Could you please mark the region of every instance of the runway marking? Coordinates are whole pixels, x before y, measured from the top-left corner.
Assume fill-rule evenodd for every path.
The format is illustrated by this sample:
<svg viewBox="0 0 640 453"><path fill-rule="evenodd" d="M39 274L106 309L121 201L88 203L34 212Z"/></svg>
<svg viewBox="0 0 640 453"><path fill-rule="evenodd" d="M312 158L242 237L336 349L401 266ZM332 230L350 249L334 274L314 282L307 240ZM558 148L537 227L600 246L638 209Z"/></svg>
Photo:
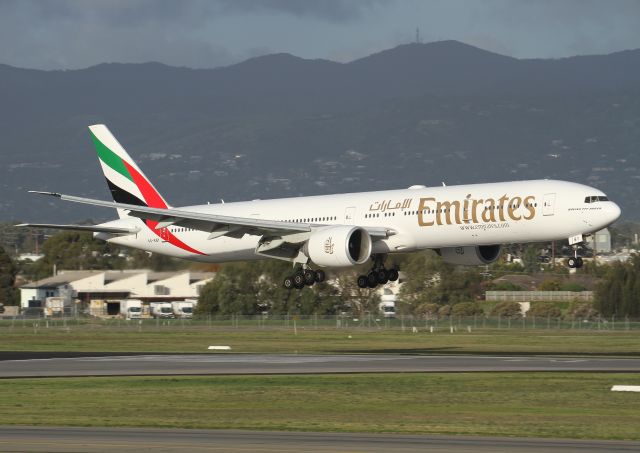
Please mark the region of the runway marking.
<svg viewBox="0 0 640 453"><path fill-rule="evenodd" d="M638 392L640 392L640 386L636 385L615 385L610 389L613 391Z"/></svg>

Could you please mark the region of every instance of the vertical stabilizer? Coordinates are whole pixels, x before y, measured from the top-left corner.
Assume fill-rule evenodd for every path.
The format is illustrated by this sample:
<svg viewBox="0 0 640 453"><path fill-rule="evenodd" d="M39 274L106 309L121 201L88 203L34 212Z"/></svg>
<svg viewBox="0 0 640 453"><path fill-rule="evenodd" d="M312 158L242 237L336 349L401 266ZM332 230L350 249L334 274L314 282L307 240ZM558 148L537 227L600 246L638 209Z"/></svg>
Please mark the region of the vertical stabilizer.
<svg viewBox="0 0 640 453"><path fill-rule="evenodd" d="M167 208L168 204L141 170L105 125L100 124L89 126L89 128L103 172L114 201L122 203L160 208ZM124 213L118 212L119 216L123 217Z"/></svg>

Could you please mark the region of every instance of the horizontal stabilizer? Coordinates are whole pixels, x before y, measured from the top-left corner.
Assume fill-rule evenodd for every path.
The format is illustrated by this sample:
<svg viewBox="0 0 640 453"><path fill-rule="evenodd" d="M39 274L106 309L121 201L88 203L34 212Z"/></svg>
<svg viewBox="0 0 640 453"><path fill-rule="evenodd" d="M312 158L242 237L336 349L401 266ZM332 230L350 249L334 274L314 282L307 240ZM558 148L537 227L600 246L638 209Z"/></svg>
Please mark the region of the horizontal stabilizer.
<svg viewBox="0 0 640 453"><path fill-rule="evenodd" d="M140 229L132 228L124 228L104 226L94 225L88 225L42 224L36 224L26 223L17 225L15 226L22 227L43 228L47 228L65 230L85 231L92 232L114 234L136 234Z"/></svg>

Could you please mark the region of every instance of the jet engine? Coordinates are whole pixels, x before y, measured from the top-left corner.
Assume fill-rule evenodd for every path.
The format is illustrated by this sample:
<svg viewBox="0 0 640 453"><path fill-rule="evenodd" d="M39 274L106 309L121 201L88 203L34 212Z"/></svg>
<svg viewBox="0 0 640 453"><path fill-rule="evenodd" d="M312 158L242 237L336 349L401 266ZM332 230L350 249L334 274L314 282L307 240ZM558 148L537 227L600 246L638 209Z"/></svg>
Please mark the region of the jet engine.
<svg viewBox="0 0 640 453"><path fill-rule="evenodd" d="M500 255L501 247L500 245L485 245L481 246L451 247L439 249L439 253L447 263L461 265L478 265L489 264L496 260Z"/></svg>
<svg viewBox="0 0 640 453"><path fill-rule="evenodd" d="M360 227L343 225L341 226L332 226L315 230L305 245L303 250L306 254L316 265L324 267L345 267L362 264L368 260L371 254L372 244L371 238L367 231Z"/></svg>

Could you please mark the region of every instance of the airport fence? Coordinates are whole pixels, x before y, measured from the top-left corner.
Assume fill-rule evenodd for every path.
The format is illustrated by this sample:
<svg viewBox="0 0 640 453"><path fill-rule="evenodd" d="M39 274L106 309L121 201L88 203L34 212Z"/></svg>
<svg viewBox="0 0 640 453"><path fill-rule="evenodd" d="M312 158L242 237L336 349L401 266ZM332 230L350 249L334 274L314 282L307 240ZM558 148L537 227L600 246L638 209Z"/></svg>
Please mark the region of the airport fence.
<svg viewBox="0 0 640 453"><path fill-rule="evenodd" d="M321 329L328 330L351 329L418 331L441 332L460 332L514 330L573 330L596 331L619 331L640 330L640 320L627 317L597 317L585 319L579 318L571 319L547 317L489 317L480 315L463 317L452 316L432 319L411 315L398 315L392 319L370 314L358 316L346 315L297 315L293 314L275 315L253 315L204 316L187 319L182 318L174 319L149 318L127 320L119 317L103 318L80 316L48 317L50 318L20 316L0 318L0 329L106 329L141 330L162 329L166 330L241 329L253 330L262 329Z"/></svg>

